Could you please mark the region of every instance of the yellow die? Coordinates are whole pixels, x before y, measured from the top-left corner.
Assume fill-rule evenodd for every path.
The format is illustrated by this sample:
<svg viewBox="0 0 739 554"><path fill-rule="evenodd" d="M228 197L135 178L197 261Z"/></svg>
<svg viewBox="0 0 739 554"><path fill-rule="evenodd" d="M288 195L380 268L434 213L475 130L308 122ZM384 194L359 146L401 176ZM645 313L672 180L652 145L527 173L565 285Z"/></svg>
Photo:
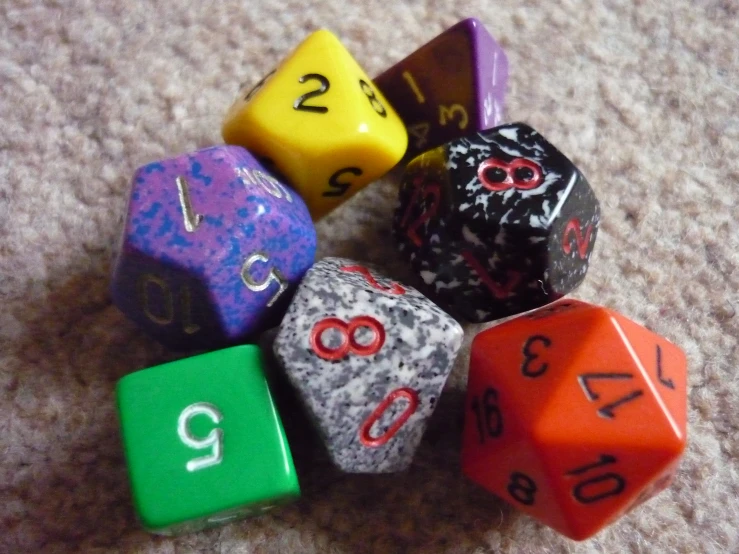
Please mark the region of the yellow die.
<svg viewBox="0 0 739 554"><path fill-rule="evenodd" d="M333 34L325 30L319 30L304 40L288 58L248 93L242 92L225 117L222 133L226 143L243 146L258 156L269 159L304 199L314 219L319 219L372 181L382 176L401 160L406 150L408 137L404 124L363 70Z"/></svg>

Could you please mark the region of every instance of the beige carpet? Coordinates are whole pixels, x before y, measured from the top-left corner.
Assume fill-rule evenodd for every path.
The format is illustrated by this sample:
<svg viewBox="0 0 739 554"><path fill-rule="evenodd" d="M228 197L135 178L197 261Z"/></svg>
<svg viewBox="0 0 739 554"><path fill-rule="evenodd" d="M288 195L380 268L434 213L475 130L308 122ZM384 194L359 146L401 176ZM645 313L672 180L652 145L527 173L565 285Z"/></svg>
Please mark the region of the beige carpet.
<svg viewBox="0 0 739 554"><path fill-rule="evenodd" d="M231 0L221 2L85 0L3 0L0 10L0 553L77 552L389 553L586 552L612 553L739 552L739 233L737 229L739 173L739 6L735 0L472 1L364 2L274 0L272 4ZM113 384L125 374L175 357L144 336L112 306L107 291L111 249L119 233L130 176L143 163L220 142L219 125L241 82L257 80L312 30L324 26L338 34L369 74L373 76L466 15L479 17L506 49L512 66L506 119L529 121L581 167L601 200L603 220L590 273L576 297L609 305L684 347L689 360L689 448L673 487L587 542L573 543L518 513L460 476L457 433L467 357L462 355L412 469L404 475L354 476L337 474L309 447L295 446L304 490L303 500L274 514L175 539L156 538L138 529L132 510L114 408ZM373 185L319 225L319 255L352 256L384 265L396 278L405 276L389 237L395 194L389 181ZM480 327L467 326L467 343Z"/></svg>

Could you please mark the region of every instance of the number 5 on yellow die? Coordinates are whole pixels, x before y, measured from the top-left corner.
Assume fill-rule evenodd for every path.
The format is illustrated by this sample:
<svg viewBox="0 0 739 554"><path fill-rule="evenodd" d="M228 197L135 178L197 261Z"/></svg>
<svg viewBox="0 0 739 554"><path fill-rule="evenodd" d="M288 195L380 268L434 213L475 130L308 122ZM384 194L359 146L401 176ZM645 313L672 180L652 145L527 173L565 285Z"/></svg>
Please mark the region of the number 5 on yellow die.
<svg viewBox="0 0 739 554"><path fill-rule="evenodd" d="M324 29L312 34L269 75L249 91L244 91L229 110L224 122L222 132L226 143L240 145L261 157L268 158L304 199L314 219L319 219L372 181L382 176L401 160L407 148L407 134L402 121L358 64L333 34Z"/></svg>

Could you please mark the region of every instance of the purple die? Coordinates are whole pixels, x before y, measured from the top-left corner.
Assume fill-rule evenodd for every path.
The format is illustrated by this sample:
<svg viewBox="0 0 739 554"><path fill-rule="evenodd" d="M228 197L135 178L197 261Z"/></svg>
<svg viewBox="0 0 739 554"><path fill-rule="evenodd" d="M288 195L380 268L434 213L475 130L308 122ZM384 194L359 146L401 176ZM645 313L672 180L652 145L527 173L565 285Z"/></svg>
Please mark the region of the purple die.
<svg viewBox="0 0 739 554"><path fill-rule="evenodd" d="M508 60L504 52L478 19L470 18L458 23L441 34L375 79L375 83L406 124L409 136L407 156L411 157L459 137L501 124L508 74Z"/></svg>
<svg viewBox="0 0 739 554"><path fill-rule="evenodd" d="M245 149L235 146L218 146L142 166L134 176L120 250L114 266L112 282L113 301L124 313L162 343L176 349L210 348L242 340L278 323L287 306L289 294L313 263L316 246L316 233L304 201L271 174Z"/></svg>

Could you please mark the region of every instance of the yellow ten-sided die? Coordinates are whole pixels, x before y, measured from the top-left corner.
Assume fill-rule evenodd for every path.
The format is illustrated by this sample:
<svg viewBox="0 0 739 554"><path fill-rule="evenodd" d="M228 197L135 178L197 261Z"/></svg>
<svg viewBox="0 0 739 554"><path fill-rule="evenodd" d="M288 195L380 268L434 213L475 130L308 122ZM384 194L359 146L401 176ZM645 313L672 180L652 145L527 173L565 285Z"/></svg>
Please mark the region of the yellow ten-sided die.
<svg viewBox="0 0 739 554"><path fill-rule="evenodd" d="M225 143L243 146L257 156L269 159L303 198L316 221L371 182L382 176L400 161L406 151L408 139L404 124L367 75L335 36L327 30L319 30L310 35L270 74L249 91L242 91L226 116L222 131Z"/></svg>

